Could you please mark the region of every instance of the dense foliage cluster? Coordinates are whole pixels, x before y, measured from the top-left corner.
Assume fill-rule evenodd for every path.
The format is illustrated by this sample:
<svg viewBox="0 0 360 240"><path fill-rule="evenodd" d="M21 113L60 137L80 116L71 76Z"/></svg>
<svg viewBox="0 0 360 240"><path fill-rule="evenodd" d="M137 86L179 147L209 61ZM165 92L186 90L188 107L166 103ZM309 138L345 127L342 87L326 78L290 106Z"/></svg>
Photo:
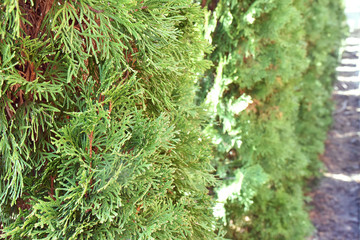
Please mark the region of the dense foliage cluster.
<svg viewBox="0 0 360 240"><path fill-rule="evenodd" d="M205 130L215 145L215 156L213 163L222 182L221 186L214 189L218 202L214 209L215 215L223 222L227 229L227 237L234 239L304 239L312 227L305 209L303 188L306 178L314 175L319 169L318 154L322 152L327 129L331 121L331 87L334 80L335 65L338 59L338 52L343 33L344 15L341 0L301 0L297 1L287 0L211 0L202 2L203 7L207 7L208 12L205 23L205 38L215 46L215 50L207 57L215 64L199 82L198 103L206 103L212 118Z"/></svg>
<svg viewBox="0 0 360 240"><path fill-rule="evenodd" d="M203 10L189 0L102 1L90 0L69 1L55 0L0 0L0 9L0 193L0 238L17 239L105 239L215 239L211 203L206 186L214 184L214 177L208 172L212 170L208 145L200 130L201 115L194 103L194 84L198 72L202 72L211 64L202 57L209 48L199 28L203 20Z"/></svg>

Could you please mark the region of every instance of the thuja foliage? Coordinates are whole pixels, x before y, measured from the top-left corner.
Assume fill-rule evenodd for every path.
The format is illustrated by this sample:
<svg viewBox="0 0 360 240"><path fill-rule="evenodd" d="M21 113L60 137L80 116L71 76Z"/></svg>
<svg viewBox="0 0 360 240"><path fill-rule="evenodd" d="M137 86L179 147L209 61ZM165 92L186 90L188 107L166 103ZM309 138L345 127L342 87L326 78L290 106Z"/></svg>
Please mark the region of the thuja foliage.
<svg viewBox="0 0 360 240"><path fill-rule="evenodd" d="M324 145L323 141L326 137L326 130L332 120L330 116L333 109L333 104L330 100L335 74L334 70L338 63L339 53L338 49L342 46L340 41L347 33L347 26L343 26L345 18L341 0L334 1L326 0L317 2L311 2L307 4L308 10L305 15L307 19L305 27L308 50L308 57L310 60L310 64L304 75L302 83L303 95L300 103L299 118L296 128L297 135L303 151L309 156L311 163L309 167L315 174L320 163L318 160L318 152L323 150Z"/></svg>
<svg viewBox="0 0 360 240"><path fill-rule="evenodd" d="M205 24L205 36L216 48L207 58L214 62L214 67L206 72L205 76L199 80L198 102L207 104L212 119L205 131L216 145L213 163L223 184L214 190L218 202L213 211L226 227L228 237L232 239L305 239L312 229L304 204L305 199L303 190L305 179L315 174L318 170L317 155L322 152L327 129L331 121L331 106L330 95L339 45L344 32L343 27L344 17L341 1L323 0L318 1L306 0L293 1L289 0L212 0L202 2L202 6L207 9Z"/></svg>
<svg viewBox="0 0 360 240"><path fill-rule="evenodd" d="M1 238L8 239L147 239L216 239L213 231L212 204L206 186L214 184L207 140L202 137L200 126L202 117L194 103L194 83L198 72L203 71L210 66L209 61L203 59L203 54L209 51L209 45L203 38L199 27L203 20L203 10L189 0L170 1L166 0L111 0L107 1L85 0L72 1L48 0L0 0L0 88L0 218Z"/></svg>

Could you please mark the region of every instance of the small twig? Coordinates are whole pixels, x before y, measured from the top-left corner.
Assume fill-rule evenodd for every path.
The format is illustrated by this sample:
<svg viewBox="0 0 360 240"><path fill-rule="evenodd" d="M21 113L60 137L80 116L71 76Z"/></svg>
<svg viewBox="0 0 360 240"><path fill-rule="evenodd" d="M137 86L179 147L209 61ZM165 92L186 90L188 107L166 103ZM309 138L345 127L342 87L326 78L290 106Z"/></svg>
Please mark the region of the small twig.
<svg viewBox="0 0 360 240"><path fill-rule="evenodd" d="M91 131L89 138L90 143L89 146L89 150L90 152L89 153L91 159L92 156L92 151L93 137L93 131Z"/></svg>
<svg viewBox="0 0 360 240"><path fill-rule="evenodd" d="M15 113L11 110L8 104L6 104L5 109L10 119L12 118Z"/></svg>
<svg viewBox="0 0 360 240"><path fill-rule="evenodd" d="M90 6L87 7L92 11L96 13L102 13L105 11L103 10L97 10L93 8Z"/></svg>
<svg viewBox="0 0 360 240"><path fill-rule="evenodd" d="M108 119L109 119L111 114L112 108L112 103L110 100L109 105L109 114Z"/></svg>
<svg viewBox="0 0 360 240"><path fill-rule="evenodd" d="M54 181L56 177L56 175L54 176L50 176L51 185L50 188L50 197L54 200L56 200L54 196Z"/></svg>

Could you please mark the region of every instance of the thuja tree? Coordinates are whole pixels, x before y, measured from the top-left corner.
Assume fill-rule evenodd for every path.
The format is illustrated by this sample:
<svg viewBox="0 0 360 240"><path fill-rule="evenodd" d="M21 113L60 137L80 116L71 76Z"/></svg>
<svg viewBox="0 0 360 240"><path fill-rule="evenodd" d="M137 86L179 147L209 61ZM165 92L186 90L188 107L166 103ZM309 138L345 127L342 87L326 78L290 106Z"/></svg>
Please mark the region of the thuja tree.
<svg viewBox="0 0 360 240"><path fill-rule="evenodd" d="M198 72L209 66L209 62L203 60L202 54L208 51L208 44L203 39L199 27L203 19L202 9L188 0L101 1L91 0L66 1L54 0L1 0L0 5L0 88L0 213L2 238L17 239L214 239L211 205L206 186L214 182L212 175L206 139L202 138L200 126L201 115L193 103L193 84Z"/></svg>
<svg viewBox="0 0 360 240"><path fill-rule="evenodd" d="M302 85L302 91L303 95L300 103L299 118L296 128L299 140L304 152L309 158L311 162L309 169L316 174L318 168L322 166L318 160L318 153L323 151L324 145L324 141L326 137L326 131L332 122L331 113L333 109L333 103L331 100L331 95L335 78L335 72L334 70L338 63L339 57L339 49L341 45L341 40L347 35L347 27L345 24L345 18L343 4L342 0L331 1L329 0L325 0L317 2L309 2L301 7L308 8L304 15L307 20L305 25L308 57L311 62L303 78Z"/></svg>
<svg viewBox="0 0 360 240"><path fill-rule="evenodd" d="M312 229L304 204L303 189L306 177L310 176L317 170L316 157L321 151L330 115L327 102L331 91L331 76L334 72L334 56L339 46L343 16L340 1L308 1L276 0L272 1L252 0L216 1L201 1L203 7L207 9L205 36L216 48L208 57L214 62L214 66L199 82L198 102L207 104L212 118L204 132L210 135L216 145L213 163L219 176L223 181L222 186L214 189L218 203L214 209L214 213L226 226L229 239L303 239Z"/></svg>

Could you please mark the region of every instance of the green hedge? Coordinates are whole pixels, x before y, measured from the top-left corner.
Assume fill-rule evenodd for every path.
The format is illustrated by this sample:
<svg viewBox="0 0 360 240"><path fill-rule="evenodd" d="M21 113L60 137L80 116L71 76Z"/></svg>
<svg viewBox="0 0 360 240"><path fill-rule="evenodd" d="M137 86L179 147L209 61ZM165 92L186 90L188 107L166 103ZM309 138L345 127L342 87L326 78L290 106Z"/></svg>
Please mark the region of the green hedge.
<svg viewBox="0 0 360 240"><path fill-rule="evenodd" d="M199 81L198 103L205 103L209 110L211 119L205 130L215 145L213 163L222 182L220 187L214 188L218 202L213 212L227 228L227 237L233 239L303 239L313 230L304 203L305 199L303 190L306 178L317 174L320 165L317 157L323 150L323 144L331 119L332 104L330 98L341 39L344 35L344 15L341 1L323 0L319 1L305 0L294 1L290 0L223 0L202 1L202 5L208 9L204 33L207 40L216 47L208 57L215 65Z"/></svg>
<svg viewBox="0 0 360 240"><path fill-rule="evenodd" d="M205 186L214 185L214 178L211 173L209 142L202 135L200 125L202 117L194 103L194 84L198 72L202 72L211 64L202 57L210 49L199 30L204 18L201 8L189 0L107 1L84 0L76 1L48 1L2 0L0 4L0 88L0 235L3 227L3 238L14 239L107 239L215 239L211 199Z"/></svg>
<svg viewBox="0 0 360 240"><path fill-rule="evenodd" d="M0 5L0 108L0 239L220 239L213 213L224 226L230 239L304 239L312 227L305 210L303 190L305 179L317 174L320 165L317 156L322 151L332 107L330 96L337 56L343 32L344 15L340 0L198 0L198 5L189 0L100 1L92 0L68 1L48 0L34 1L1 0ZM222 181L218 186L211 172L214 168ZM195 104L206 104L208 114ZM210 115L205 128L201 128L206 115ZM199 89L196 99L194 84L197 80ZM215 199L207 194L212 185ZM210 150L211 141L214 145L213 157Z"/></svg>

